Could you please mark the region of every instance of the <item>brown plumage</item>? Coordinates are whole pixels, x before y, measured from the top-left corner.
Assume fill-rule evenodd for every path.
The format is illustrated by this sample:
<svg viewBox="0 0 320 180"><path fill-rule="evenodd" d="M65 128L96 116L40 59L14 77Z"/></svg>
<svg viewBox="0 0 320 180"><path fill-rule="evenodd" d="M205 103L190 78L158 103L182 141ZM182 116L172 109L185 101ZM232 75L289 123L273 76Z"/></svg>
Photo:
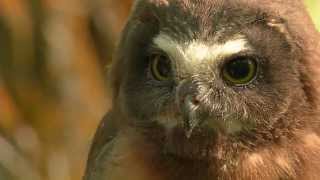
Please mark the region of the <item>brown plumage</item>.
<svg viewBox="0 0 320 180"><path fill-rule="evenodd" d="M84 180L269 180L318 180L320 176L319 98L320 58L320 37L304 8L302 0L137 0L121 39L110 73L113 96L113 106L98 128L89 157Z"/></svg>

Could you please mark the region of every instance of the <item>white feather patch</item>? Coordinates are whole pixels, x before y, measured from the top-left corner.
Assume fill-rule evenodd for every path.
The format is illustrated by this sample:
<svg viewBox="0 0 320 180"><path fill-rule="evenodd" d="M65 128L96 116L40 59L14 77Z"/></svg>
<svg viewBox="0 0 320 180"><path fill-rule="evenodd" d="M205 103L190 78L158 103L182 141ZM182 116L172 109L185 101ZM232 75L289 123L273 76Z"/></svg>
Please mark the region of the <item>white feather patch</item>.
<svg viewBox="0 0 320 180"><path fill-rule="evenodd" d="M190 42L184 43L180 43L174 40L169 36L165 34L161 33L154 39L154 44L159 48L167 53L171 58L178 59L186 61L195 61L212 60L214 61L224 57L229 56L251 49L246 39L242 36L237 36L232 38L224 43L220 43L209 45L199 40L194 40Z"/></svg>

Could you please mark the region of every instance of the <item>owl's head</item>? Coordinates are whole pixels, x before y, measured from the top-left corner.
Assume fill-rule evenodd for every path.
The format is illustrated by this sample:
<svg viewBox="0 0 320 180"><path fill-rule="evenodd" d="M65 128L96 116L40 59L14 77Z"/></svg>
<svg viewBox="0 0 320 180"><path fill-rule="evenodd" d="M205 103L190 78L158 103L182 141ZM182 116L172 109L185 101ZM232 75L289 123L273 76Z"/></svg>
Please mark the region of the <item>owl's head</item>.
<svg viewBox="0 0 320 180"><path fill-rule="evenodd" d="M237 1L217 0L137 0L125 30L112 68L114 100L114 106L129 119L129 123L147 136L158 140L165 151L183 156L207 155L215 149L225 146L253 148L259 145L265 145L293 137L296 130L306 128L310 122L305 122L306 117L313 112L315 100L308 69L305 60L308 54L305 50L304 37L308 32L295 21L303 20L305 24L311 24L309 20L299 19L299 12L293 11L301 5L300 1L284 2L241 0ZM285 13L278 10L285 7Z"/></svg>

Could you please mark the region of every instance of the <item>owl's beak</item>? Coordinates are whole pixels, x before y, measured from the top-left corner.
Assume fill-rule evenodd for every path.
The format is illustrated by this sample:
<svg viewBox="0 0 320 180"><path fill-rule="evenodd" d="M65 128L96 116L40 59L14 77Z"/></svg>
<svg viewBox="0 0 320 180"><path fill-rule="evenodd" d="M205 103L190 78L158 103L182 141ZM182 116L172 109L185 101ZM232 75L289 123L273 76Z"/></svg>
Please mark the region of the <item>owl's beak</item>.
<svg viewBox="0 0 320 180"><path fill-rule="evenodd" d="M198 99L197 98L197 91L195 86L191 83L183 80L177 88L176 97L176 103L180 112L182 115L184 123L184 127L185 133L187 138L190 138L195 128L201 124L201 119L199 115L198 111L200 107L200 103Z"/></svg>
<svg viewBox="0 0 320 180"><path fill-rule="evenodd" d="M200 120L197 114L197 111L199 107L197 103L190 94L189 96L186 96L183 103L182 112L184 121L184 125L185 133L188 138L190 138L194 129L199 125L200 125Z"/></svg>

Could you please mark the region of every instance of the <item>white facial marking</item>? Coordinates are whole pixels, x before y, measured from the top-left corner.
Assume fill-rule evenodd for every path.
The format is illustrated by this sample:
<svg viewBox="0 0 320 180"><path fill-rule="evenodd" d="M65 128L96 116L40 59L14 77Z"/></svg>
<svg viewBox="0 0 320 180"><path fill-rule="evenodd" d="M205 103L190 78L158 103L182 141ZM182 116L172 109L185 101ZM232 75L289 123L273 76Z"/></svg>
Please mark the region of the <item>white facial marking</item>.
<svg viewBox="0 0 320 180"><path fill-rule="evenodd" d="M211 50L212 50L211 53L213 56L222 56L236 54L241 52L242 51L247 50L249 49L247 41L241 37L242 38L227 41L226 43L217 45L212 47Z"/></svg>
<svg viewBox="0 0 320 180"><path fill-rule="evenodd" d="M228 56L239 53L246 50L249 50L250 48L249 44L243 36L237 36L228 41L224 43L215 44L211 45L208 45L203 42L195 40L188 43L180 43L174 40L169 36L165 34L159 34L154 40L154 44L159 48L166 52L170 56L178 60L193 61L212 60L216 60L220 58Z"/></svg>
<svg viewBox="0 0 320 180"><path fill-rule="evenodd" d="M164 34L159 34L154 40L154 44L159 48L165 52L171 57L175 59L181 59L185 58L185 54L182 45L172 39L168 36Z"/></svg>
<svg viewBox="0 0 320 180"><path fill-rule="evenodd" d="M188 47L185 52L186 56L191 60L202 60L206 58L210 53L210 48L207 46L201 43L196 42L192 42Z"/></svg>

